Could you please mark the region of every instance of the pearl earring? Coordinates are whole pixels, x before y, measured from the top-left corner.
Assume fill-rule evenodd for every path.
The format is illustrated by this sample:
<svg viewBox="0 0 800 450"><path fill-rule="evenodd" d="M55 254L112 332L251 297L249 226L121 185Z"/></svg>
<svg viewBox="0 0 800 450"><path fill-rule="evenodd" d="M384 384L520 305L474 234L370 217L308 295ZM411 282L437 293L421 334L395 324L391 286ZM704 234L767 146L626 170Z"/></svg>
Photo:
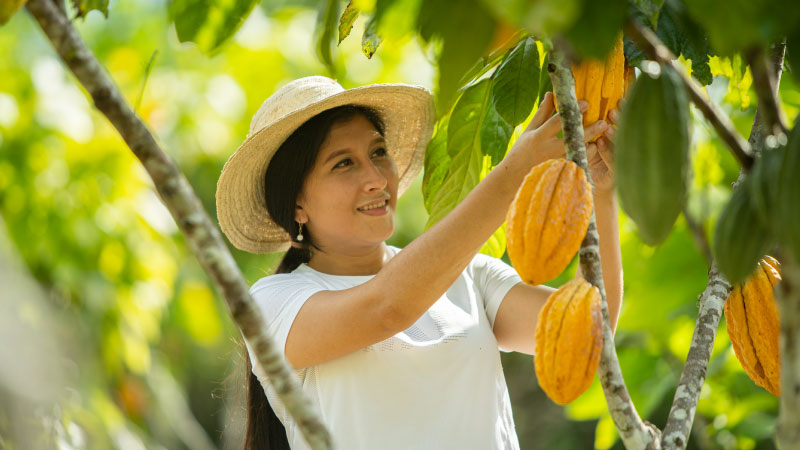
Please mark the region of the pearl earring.
<svg viewBox="0 0 800 450"><path fill-rule="evenodd" d="M299 224L299 229L297 237L297 241L300 242L304 241L303 240L302 229L302 223Z"/></svg>

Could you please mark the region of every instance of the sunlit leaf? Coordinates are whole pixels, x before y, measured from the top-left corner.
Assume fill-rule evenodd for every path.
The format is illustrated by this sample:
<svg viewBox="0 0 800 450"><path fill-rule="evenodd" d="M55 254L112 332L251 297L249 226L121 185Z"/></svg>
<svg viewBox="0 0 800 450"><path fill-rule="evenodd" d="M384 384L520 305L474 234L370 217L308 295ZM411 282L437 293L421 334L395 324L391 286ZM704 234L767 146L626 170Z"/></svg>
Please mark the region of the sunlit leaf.
<svg viewBox="0 0 800 450"><path fill-rule="evenodd" d="M353 2L350 1L340 17L338 32L339 31L338 43L337 45L341 43L350 33L352 29L354 21L356 20L359 14L359 10L353 6Z"/></svg>
<svg viewBox="0 0 800 450"><path fill-rule="evenodd" d="M576 21L566 32L566 36L579 54L584 57L604 60L606 56L612 49L625 21L628 3L624 0L608 0L604 1L592 1L584 2Z"/></svg>
<svg viewBox="0 0 800 450"><path fill-rule="evenodd" d="M424 174L422 188L425 207L430 215L433 201L450 167L451 159L447 152L447 127L450 115L448 115L440 120L433 136L427 147L424 163Z"/></svg>
<svg viewBox="0 0 800 450"><path fill-rule="evenodd" d="M205 0L171 0L169 7L169 15L175 26L179 42L195 42L201 50L208 55L216 54L220 48L239 28L256 4L257 0L238 0L209 2Z"/></svg>
<svg viewBox="0 0 800 450"><path fill-rule="evenodd" d="M93 10L97 10L101 12L107 19L108 15L108 0L72 0L73 5L77 11L76 17L85 17L89 11Z"/></svg>

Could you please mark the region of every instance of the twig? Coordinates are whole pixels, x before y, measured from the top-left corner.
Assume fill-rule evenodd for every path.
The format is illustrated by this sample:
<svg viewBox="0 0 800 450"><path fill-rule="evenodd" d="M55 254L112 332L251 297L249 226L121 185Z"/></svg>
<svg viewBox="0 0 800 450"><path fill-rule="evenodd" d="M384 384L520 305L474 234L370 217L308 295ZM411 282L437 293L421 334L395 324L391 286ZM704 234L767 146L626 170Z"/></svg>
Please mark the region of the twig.
<svg viewBox="0 0 800 450"><path fill-rule="evenodd" d="M788 129L785 116L780 108L777 92L777 85L774 68L770 66L767 56L763 51L763 47L757 46L747 52L745 56L751 69L754 87L759 100L758 108L765 117L764 124L769 135L788 134ZM782 66L785 41L781 41L776 46L774 55L780 55L780 65Z"/></svg>
<svg viewBox="0 0 800 450"><path fill-rule="evenodd" d="M693 80L686 74L684 69L676 62L676 58L660 40L656 34L637 21L633 20L626 25L626 32L647 55L656 61L664 68L671 67L679 75L689 94L691 99L715 129L722 139L729 147L740 164L747 170L752 166L753 162L750 146L735 129L729 118L723 113L719 112L716 106L705 98L701 90Z"/></svg>
<svg viewBox="0 0 800 450"><path fill-rule="evenodd" d="M593 210L588 230L579 250L581 271L585 279L598 288L601 295L604 339L598 373L612 418L626 448L631 449L660 449L660 433L657 428L642 421L638 414L627 390L619 364L614 344L614 339L610 324L608 308L602 275L599 251L599 237L596 225L595 215ZM556 41L549 57L548 71L551 79L561 118L567 157L582 168L591 182L585 150L583 130L583 118L578 106L570 64L562 51L563 44Z"/></svg>
<svg viewBox="0 0 800 450"><path fill-rule="evenodd" d="M147 127L133 112L120 92L71 23L53 0L29 0L26 6L49 39L59 56L70 68L79 81L90 94L96 106L111 122L150 175L160 196L185 236L192 250L222 296L226 301L232 317L252 349L263 373L262 380L269 380L285 406L295 419L304 436L313 449L329 449L332 445L330 435L319 418L318 412L302 391L297 377L265 331L264 321L249 292L247 284L217 229L212 223L191 186L181 172L159 146Z"/></svg>

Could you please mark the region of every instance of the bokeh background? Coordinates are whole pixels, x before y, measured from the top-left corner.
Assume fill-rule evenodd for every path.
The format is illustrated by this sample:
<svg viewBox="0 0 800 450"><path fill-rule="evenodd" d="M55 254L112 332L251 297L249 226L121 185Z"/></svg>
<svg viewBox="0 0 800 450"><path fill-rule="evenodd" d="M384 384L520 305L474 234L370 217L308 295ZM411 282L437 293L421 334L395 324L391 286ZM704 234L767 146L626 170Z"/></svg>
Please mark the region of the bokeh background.
<svg viewBox="0 0 800 450"><path fill-rule="evenodd" d="M0 449L183 449L240 448L245 400L242 341L225 305L195 259L140 164L58 58L29 14L22 10L0 29L0 359ZM111 0L108 19L95 10L74 25L201 197L207 213L215 219L214 193L221 168L247 134L250 118L266 97L292 78L328 73L315 54L312 33L315 26L318 2L263 1L218 55L208 58L191 43L179 43L162 0ZM682 215L668 240L655 248L642 244L632 223L620 212L625 297L616 339L623 374L640 415L660 427L664 424L692 336L700 295L706 284L708 263ZM778 401L744 374L732 351L722 319L688 448L697 449L771 449ZM538 389L531 356L505 352L502 356L521 449L621 448L597 379L588 392L567 407L556 406ZM362 54L359 39L366 19L358 17L352 33L335 51L339 82L346 88L374 82L402 82L434 88L436 71L430 48L402 32L408 24L396 23L397 35L388 34L371 60ZM692 144L693 175L687 215L708 235L738 173L738 164L698 113L693 109ZM756 108L751 76L741 60L715 57L710 60L714 81L706 91L747 137ZM422 201L421 176L398 203L397 231L388 243L402 247L421 234L428 217ZM251 255L230 247L249 285L272 272L281 255ZM779 87L785 113L793 121L800 106L800 89L786 76ZM575 275L575 262L550 285L557 286Z"/></svg>

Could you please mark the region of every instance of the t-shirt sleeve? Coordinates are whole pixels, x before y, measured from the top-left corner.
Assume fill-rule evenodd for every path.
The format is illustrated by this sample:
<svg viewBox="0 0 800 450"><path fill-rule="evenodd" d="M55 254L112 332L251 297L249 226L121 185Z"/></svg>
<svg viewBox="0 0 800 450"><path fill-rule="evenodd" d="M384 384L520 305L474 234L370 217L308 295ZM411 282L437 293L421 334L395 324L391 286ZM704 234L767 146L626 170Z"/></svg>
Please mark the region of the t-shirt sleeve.
<svg viewBox="0 0 800 450"><path fill-rule="evenodd" d="M515 269L500 259L489 256L484 254L478 253L473 260L473 275L484 301L484 307L490 326L493 327L499 307L507 293L513 286L522 281ZM507 350L500 347L500 350L504 352L511 352L511 350Z"/></svg>
<svg viewBox="0 0 800 450"><path fill-rule="evenodd" d="M285 355L285 345L293 322L304 303L314 294L326 288L309 280L289 274L279 274L262 278L250 287L250 292L263 317L268 333L281 353ZM254 359L251 352L251 361L255 366Z"/></svg>

